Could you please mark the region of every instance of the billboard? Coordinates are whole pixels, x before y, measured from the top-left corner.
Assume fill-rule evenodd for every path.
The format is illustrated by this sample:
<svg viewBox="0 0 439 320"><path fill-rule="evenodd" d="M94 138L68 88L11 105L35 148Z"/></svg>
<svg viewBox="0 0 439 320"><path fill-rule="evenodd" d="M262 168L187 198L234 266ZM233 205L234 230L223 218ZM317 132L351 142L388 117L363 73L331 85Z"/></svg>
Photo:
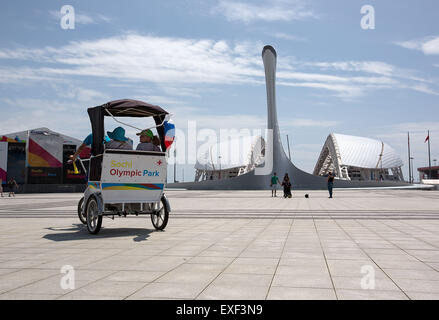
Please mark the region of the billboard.
<svg viewBox="0 0 439 320"><path fill-rule="evenodd" d="M14 178L18 184L25 184L26 155L26 143L8 143L7 164L7 175L8 179Z"/></svg>
<svg viewBox="0 0 439 320"><path fill-rule="evenodd" d="M57 184L61 183L62 179L62 168L40 167L28 167L28 183L31 184Z"/></svg>
<svg viewBox="0 0 439 320"><path fill-rule="evenodd" d="M45 130L30 130L28 150L28 183L33 184L57 184L62 182L62 149L63 139L59 134Z"/></svg>
<svg viewBox="0 0 439 320"><path fill-rule="evenodd" d="M109 203L132 202L142 202L159 201L163 191L167 173L167 166L166 157L162 155L146 155L139 152L139 154L133 153L129 154L108 152L104 155L102 166L102 175L101 184L102 194L104 201ZM89 187L94 185L89 182Z"/></svg>
<svg viewBox="0 0 439 320"><path fill-rule="evenodd" d="M63 153L62 147L64 139L58 134L51 132L44 131L32 130L29 137L28 156L28 167L36 167L43 168L41 167L52 168L62 168L62 159Z"/></svg>

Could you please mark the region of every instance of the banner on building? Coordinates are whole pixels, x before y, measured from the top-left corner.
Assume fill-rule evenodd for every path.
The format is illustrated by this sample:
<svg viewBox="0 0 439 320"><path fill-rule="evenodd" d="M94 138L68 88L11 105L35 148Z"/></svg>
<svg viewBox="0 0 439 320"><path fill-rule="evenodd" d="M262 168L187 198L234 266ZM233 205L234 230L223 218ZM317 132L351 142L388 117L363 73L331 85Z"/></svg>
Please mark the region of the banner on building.
<svg viewBox="0 0 439 320"><path fill-rule="evenodd" d="M8 179L13 178L19 184L24 184L25 182L26 155L26 143L21 143L15 142L17 143L8 143L7 160L7 175Z"/></svg>
<svg viewBox="0 0 439 320"><path fill-rule="evenodd" d="M0 142L0 179L2 184L5 184L7 179L7 170L8 150L8 143L6 142Z"/></svg>

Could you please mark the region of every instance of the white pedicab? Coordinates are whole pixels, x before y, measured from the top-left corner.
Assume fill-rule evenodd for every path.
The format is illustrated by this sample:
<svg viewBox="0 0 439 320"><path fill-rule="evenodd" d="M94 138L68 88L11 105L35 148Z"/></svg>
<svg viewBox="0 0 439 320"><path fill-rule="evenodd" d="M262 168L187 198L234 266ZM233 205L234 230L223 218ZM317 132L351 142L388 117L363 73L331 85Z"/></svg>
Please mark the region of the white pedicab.
<svg viewBox="0 0 439 320"><path fill-rule="evenodd" d="M156 230L162 230L166 227L171 209L164 192L167 174L167 152L137 151L133 150L105 149L103 144L104 136L104 116L119 117L153 117L155 121L157 130L161 141L162 150L166 150L164 128L165 117L168 113L160 107L133 100L116 100L100 106L88 109L92 127L93 139L89 170L89 179L87 188L84 193L82 208L82 213L86 218L87 229L92 234L96 234L100 231L103 216L150 215L152 223Z"/></svg>

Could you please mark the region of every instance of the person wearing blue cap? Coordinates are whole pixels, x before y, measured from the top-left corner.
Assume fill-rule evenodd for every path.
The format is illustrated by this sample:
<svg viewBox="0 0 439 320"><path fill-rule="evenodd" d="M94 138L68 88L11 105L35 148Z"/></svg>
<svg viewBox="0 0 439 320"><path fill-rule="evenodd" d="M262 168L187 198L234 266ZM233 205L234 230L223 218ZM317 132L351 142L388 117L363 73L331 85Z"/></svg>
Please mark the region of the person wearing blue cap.
<svg viewBox="0 0 439 320"><path fill-rule="evenodd" d="M111 140L110 141L105 143L105 148L108 149L117 149L132 150L133 148L129 138L125 137L125 129L121 127L117 127L111 132L112 131L107 131L107 135Z"/></svg>

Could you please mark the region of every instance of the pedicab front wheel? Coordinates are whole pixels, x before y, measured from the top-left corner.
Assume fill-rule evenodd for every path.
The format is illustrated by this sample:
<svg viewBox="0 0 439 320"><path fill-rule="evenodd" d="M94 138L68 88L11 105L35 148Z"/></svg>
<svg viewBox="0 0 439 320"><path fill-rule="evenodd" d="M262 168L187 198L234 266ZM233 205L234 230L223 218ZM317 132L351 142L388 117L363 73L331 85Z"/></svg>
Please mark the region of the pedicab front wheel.
<svg viewBox="0 0 439 320"><path fill-rule="evenodd" d="M83 224L86 224L87 222L86 210L83 211L84 201L84 197L82 197L79 202L78 205L77 212L78 210L78 216L80 220Z"/></svg>
<svg viewBox="0 0 439 320"><path fill-rule="evenodd" d="M156 204L153 207L153 213L151 213L151 219L152 223L156 230L163 230L166 226L168 222L169 215L169 211L164 197L162 197L160 201Z"/></svg>
<svg viewBox="0 0 439 320"><path fill-rule="evenodd" d="M87 228L90 234L97 234L100 230L102 223L102 215L99 215L99 213L98 204L96 199L95 196L90 196L90 197L87 202L86 212L86 216Z"/></svg>

